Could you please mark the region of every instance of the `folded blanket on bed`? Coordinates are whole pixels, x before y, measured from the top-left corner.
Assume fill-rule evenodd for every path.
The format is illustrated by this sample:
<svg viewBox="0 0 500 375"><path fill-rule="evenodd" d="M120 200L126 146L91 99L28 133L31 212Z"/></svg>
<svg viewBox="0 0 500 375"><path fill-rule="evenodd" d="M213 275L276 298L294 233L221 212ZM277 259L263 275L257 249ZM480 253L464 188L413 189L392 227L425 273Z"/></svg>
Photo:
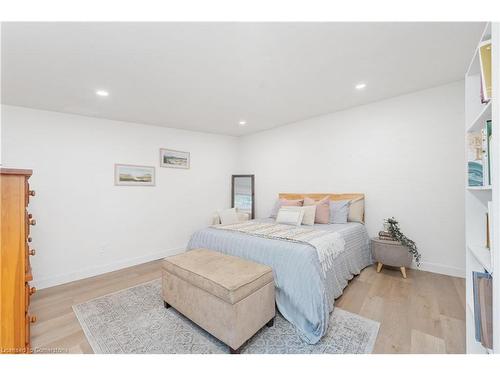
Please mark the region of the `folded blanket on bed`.
<svg viewBox="0 0 500 375"><path fill-rule="evenodd" d="M234 224L212 226L213 228L223 230L235 231L266 238L308 244L315 248L324 274L333 266L333 261L338 255L344 251L345 246L345 242L340 233L315 229L311 227L301 227L275 223L252 221L247 221Z"/></svg>

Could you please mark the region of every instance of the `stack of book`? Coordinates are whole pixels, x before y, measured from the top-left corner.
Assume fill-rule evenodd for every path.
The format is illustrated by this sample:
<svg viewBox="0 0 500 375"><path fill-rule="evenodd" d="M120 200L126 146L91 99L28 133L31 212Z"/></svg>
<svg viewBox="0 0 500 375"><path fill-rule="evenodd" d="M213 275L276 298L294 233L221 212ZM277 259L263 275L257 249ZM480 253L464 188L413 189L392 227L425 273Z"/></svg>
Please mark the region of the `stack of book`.
<svg viewBox="0 0 500 375"><path fill-rule="evenodd" d="M393 241L397 242L397 238L396 240L388 231L380 231L379 234L379 239L384 240Z"/></svg>

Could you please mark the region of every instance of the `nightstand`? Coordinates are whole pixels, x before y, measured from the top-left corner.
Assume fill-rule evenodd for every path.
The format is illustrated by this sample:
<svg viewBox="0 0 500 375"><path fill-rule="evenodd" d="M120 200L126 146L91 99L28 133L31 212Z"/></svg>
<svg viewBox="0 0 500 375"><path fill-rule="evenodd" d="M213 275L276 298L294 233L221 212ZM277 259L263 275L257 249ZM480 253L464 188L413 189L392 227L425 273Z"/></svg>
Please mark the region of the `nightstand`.
<svg viewBox="0 0 500 375"><path fill-rule="evenodd" d="M397 241L384 240L377 238L372 238L371 243L372 254L377 263L377 273L379 273L384 265L399 267L402 274L403 278L407 279L406 268L410 266L412 262L412 255L409 253L408 248Z"/></svg>

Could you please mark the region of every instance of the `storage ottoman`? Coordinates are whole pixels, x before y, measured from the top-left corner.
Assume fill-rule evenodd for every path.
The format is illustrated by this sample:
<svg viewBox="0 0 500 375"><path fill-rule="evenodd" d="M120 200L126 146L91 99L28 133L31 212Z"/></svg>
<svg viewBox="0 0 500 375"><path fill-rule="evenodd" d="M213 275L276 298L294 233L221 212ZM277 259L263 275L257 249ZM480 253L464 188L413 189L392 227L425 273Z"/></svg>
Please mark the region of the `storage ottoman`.
<svg viewBox="0 0 500 375"><path fill-rule="evenodd" d="M237 257L206 249L196 249L164 259L162 266L162 291L166 309L171 306L202 328L229 346L231 353L238 353L243 344L265 325L272 326L275 314L275 290L272 269L267 266Z"/></svg>

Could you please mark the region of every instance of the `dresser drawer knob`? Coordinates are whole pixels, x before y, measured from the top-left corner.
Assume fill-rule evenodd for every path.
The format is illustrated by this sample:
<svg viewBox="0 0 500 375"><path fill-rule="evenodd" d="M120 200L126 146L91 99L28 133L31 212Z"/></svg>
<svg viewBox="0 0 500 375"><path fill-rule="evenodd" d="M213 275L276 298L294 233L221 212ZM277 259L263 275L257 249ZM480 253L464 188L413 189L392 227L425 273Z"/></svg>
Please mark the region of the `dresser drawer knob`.
<svg viewBox="0 0 500 375"><path fill-rule="evenodd" d="M36 194L35 190L29 190L29 195L34 197Z"/></svg>
<svg viewBox="0 0 500 375"><path fill-rule="evenodd" d="M35 249L31 249L29 252L29 253L31 256L35 256L36 254L36 250Z"/></svg>
<svg viewBox="0 0 500 375"><path fill-rule="evenodd" d="M32 323L36 323L37 320L37 316L35 315L31 316L30 317L30 322Z"/></svg>
<svg viewBox="0 0 500 375"><path fill-rule="evenodd" d="M31 243L32 242L32 238L30 237L28 237L27 240L28 243Z"/></svg>
<svg viewBox="0 0 500 375"><path fill-rule="evenodd" d="M29 224L33 226L36 225L36 220L34 219L30 219L29 222Z"/></svg>
<svg viewBox="0 0 500 375"><path fill-rule="evenodd" d="M31 287L29 291L29 294L32 295L35 293L36 293L36 287Z"/></svg>

